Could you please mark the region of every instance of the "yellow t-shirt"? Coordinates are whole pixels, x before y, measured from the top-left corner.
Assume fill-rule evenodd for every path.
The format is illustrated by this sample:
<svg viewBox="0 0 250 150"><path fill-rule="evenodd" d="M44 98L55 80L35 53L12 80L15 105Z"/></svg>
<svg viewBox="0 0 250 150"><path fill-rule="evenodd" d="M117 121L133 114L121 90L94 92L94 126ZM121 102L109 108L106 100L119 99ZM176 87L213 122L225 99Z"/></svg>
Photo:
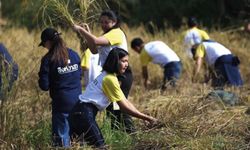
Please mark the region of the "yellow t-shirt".
<svg viewBox="0 0 250 150"><path fill-rule="evenodd" d="M103 78L103 82L102 85L104 94L107 96L110 101L115 102L120 101L126 99L120 87L120 85L117 78L114 74L108 74Z"/></svg>
<svg viewBox="0 0 250 150"><path fill-rule="evenodd" d="M86 50L82 56L81 63L81 67L85 68L89 68L90 64L89 58L90 60L91 52L89 48L87 49Z"/></svg>
<svg viewBox="0 0 250 150"><path fill-rule="evenodd" d="M196 58L201 57L202 59L205 55L206 50L205 52L205 46L203 44L199 44L199 45L196 50L195 57Z"/></svg>
<svg viewBox="0 0 250 150"><path fill-rule="evenodd" d="M122 37L124 33L123 33L121 29L117 28L115 29L113 29L108 32L102 36L106 37L104 38L107 38L110 43L110 45L117 45L122 44Z"/></svg>
<svg viewBox="0 0 250 150"><path fill-rule="evenodd" d="M140 59L142 67L143 66L147 66L149 62L153 61L152 60L152 57L147 53L145 49L143 49L140 54Z"/></svg>
<svg viewBox="0 0 250 150"><path fill-rule="evenodd" d="M98 48L98 52L100 56L100 63L103 67L103 63L104 64L109 53L114 47L118 47L123 49L127 51L128 51L127 44L127 43L126 37L123 31L119 28L114 28L116 29L113 29L103 35L103 37L104 37L109 41L110 45L103 46L99 46Z"/></svg>
<svg viewBox="0 0 250 150"><path fill-rule="evenodd" d="M104 72L101 73L95 80L88 84L87 88L86 88L85 92L80 95L79 98L82 102L91 103L95 105L99 110L104 110L111 102L115 102L123 100L127 99L126 98L123 93L121 89L117 78L115 74L111 74L104 71Z"/></svg>

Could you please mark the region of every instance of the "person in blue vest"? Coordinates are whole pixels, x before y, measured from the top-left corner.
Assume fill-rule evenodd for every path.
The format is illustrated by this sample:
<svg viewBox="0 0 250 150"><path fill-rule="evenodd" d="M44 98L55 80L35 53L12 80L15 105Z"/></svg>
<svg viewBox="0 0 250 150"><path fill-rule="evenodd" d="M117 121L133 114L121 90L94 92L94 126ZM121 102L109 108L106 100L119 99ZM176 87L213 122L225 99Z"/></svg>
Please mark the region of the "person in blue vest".
<svg viewBox="0 0 250 150"><path fill-rule="evenodd" d="M5 98L8 91L10 91L13 85L14 81L16 81L18 77L18 71L19 71L17 63L15 62L5 46L4 45L3 43L0 43L0 58L1 62L0 69L1 73L0 74L0 99L4 99Z"/></svg>
<svg viewBox="0 0 250 150"><path fill-rule="evenodd" d="M210 75L212 79L212 87L217 88L222 88L227 85L232 86L242 86L243 82L241 76L238 66L240 63L240 61L238 57L233 55L230 50L221 44L212 40L207 40L203 41L195 41L196 45L194 46L195 50L194 57L196 64L195 62L195 67L193 77L192 79L194 82L197 81L203 62L204 61L210 69L214 71L209 71Z"/></svg>
<svg viewBox="0 0 250 150"><path fill-rule="evenodd" d="M59 32L52 28L46 28L41 35L41 43L38 45L41 46L49 50L42 59L39 74L39 85L42 90L47 91L49 90L50 96L52 100L52 136L53 146L66 147L70 147L70 129L68 119L69 114L72 109L78 100L78 96L82 93L81 79L81 75L80 58L76 52L69 48L67 48L65 43L61 37Z"/></svg>
<svg viewBox="0 0 250 150"><path fill-rule="evenodd" d="M95 80L88 84L86 90L79 97L79 101L75 107L74 107L72 112L70 116L70 120L71 128L78 136L84 136L85 141L90 145L94 146L96 148L105 148L105 144L103 136L97 123L95 119L98 111L103 111L108 107L111 102L116 102L120 108L121 111L138 118L147 121L151 126L158 125L159 121L155 118L142 113L138 110L135 107L130 101L128 101L125 95L121 89L117 76L124 73L128 66L128 52L120 48L114 47L109 53L105 62L103 66L103 71Z"/></svg>

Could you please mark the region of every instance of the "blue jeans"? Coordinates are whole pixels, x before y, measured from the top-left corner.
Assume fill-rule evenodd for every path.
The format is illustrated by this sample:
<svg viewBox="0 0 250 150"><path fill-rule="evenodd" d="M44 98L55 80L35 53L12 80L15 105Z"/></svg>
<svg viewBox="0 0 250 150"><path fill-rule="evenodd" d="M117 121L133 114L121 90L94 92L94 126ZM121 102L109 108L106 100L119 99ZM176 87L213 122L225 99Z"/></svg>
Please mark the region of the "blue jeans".
<svg viewBox="0 0 250 150"><path fill-rule="evenodd" d="M233 55L229 54L231 55L224 55L218 58L217 59L214 66L215 68L215 72L213 73L212 80L212 86L216 88L221 87L221 88L225 86L225 85L238 86L242 86L243 84L243 83L240 72L239 71L238 64L235 64Z"/></svg>
<svg viewBox="0 0 250 150"><path fill-rule="evenodd" d="M182 69L182 65L180 61L175 61L173 62L167 63L164 67L164 74L163 81L162 90L166 89L166 82L169 81L171 86L173 86L174 87L176 83L176 80L180 78L180 76Z"/></svg>
<svg viewBox="0 0 250 150"><path fill-rule="evenodd" d="M67 113L55 112L53 113L52 114L52 138L53 146L58 147L56 146L63 147L70 147L70 142L69 129L70 131L68 119L69 114Z"/></svg>
<svg viewBox="0 0 250 150"><path fill-rule="evenodd" d="M80 100L75 106L70 114L69 120L70 124L70 132L71 134L76 136L76 138L81 137L79 138L84 137L84 140L87 141L87 144L97 147L101 147L105 145L103 136L96 122L95 118L97 114L98 110L96 106L90 103L86 103L82 102L81 104Z"/></svg>

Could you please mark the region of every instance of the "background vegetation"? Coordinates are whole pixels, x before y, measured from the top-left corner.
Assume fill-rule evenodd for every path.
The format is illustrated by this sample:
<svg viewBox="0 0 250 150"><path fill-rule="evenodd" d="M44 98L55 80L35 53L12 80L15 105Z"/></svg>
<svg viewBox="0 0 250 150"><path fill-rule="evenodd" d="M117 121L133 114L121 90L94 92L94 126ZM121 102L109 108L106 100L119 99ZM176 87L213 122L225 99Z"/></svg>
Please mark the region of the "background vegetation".
<svg viewBox="0 0 250 150"><path fill-rule="evenodd" d="M110 8L116 10L122 17L122 18L127 24L135 26L140 25L141 23L145 24L147 28L151 29L153 24L157 26L157 28L164 29L165 27L169 27L180 28L183 24L186 18L192 16L197 17L201 24L207 27L211 28L218 27L216 28L227 27L237 27L242 26L245 22L249 22L250 14L250 0L209 0L211 1L203 0L190 0L186 1L182 0L122 0L119 1L115 0L105 0L110 7ZM43 25L43 20L41 20L41 12L38 11L41 10L42 4L45 0L1 0L2 6L2 17L12 20L12 25L24 26L30 29ZM75 2L74 0L58 0L62 2L68 2L69 8L70 9L74 8ZM94 0L101 3L104 0Z"/></svg>
<svg viewBox="0 0 250 150"><path fill-rule="evenodd" d="M229 48L234 54L238 55L241 61L240 68L245 84L241 89L227 87L226 91L231 91L239 96L239 102L234 106L225 105L219 98L207 98L208 93L213 90L208 84L191 82L191 76L193 68L193 61L187 58L182 48L182 40L180 36L185 29L185 26L178 29L166 28L159 30L157 25L151 25L155 35L146 30L147 26L135 21L122 26L127 36L129 42L135 37L143 37L145 41L157 40L161 40L167 43L181 58L183 65L183 73L176 89L168 89L165 93L161 94L159 89L162 78L162 71L160 67L150 64L149 69L150 79L152 83L151 88L147 90L143 88L141 80L141 70L138 60L138 55L130 49L130 63L132 67L134 75L134 82L129 99L142 111L160 119L167 126L160 128L149 129L145 127L144 123L135 118L137 132L132 135L123 134L123 132L110 130L109 122L105 117L105 112L98 114L98 122L104 134L107 143L111 149L117 150L124 149L144 150L147 149L184 149L201 150L205 149L212 150L239 150L237 149L245 150L250 149L250 135L249 126L250 120L248 108L250 103L249 69L250 45L249 40L250 34L244 31L232 28L209 28L209 36ZM7 7L2 7L3 16L14 15L7 18L7 25L0 27L0 41L4 43L20 67L20 76L13 89L8 95L7 99L1 100L0 107L0 149L52 149L50 141L51 119L51 110L49 94L40 90L37 83L39 66L41 57L46 53L46 50L37 46L40 41L40 34L41 30L34 27L40 27L43 22L37 24L35 20L37 13L39 1L33 1L28 0L18 1L9 0L9 11L3 12ZM80 54L78 37L73 31L62 28L58 28L66 42L68 46L74 49ZM118 4L114 2L109 5L120 8L120 13L129 8L128 3L150 3L150 1L132 1L126 1L127 5ZM94 26L93 34L101 35L100 27ZM20 15L27 11L24 10L30 10L30 18L26 20L25 15ZM16 11L18 4L25 6L31 5L31 7L23 7L22 11ZM77 143L73 143L73 149L81 149ZM128 14L139 10L139 7L147 7L137 4L138 10L128 11ZM30 26L24 25L25 20L31 23ZM179 0L166 4L173 5ZM147 5L150 6L157 4L157 0L155 0L155 4ZM91 149L88 146L83 149ZM163 0L160 4L166 3ZM20 17L14 19L16 15ZM151 8L160 8L160 6ZM210 20L216 20L211 17ZM234 24L240 26L243 24ZM130 27L130 23L134 25Z"/></svg>

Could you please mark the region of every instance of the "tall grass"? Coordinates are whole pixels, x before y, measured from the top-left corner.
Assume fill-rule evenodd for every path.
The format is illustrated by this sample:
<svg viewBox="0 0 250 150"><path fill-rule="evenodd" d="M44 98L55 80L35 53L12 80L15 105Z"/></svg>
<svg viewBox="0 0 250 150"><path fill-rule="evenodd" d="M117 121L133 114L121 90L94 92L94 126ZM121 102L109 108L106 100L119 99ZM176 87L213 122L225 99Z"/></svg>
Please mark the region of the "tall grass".
<svg viewBox="0 0 250 150"><path fill-rule="evenodd" d="M193 61L186 57L181 47L182 43L180 36L182 32L168 29L153 36L147 32L143 26L136 28L130 28L124 25L123 28L126 33L129 43L132 38L140 36L147 42L153 40L161 40L167 43L180 57L184 66L184 69L177 89L170 89L161 95L159 89L162 78L162 71L160 67L150 64L149 69L149 76L152 83L150 90L144 89L141 82L141 69L137 54L130 49L130 63L133 70L134 78L134 83L129 98L141 111L159 118L165 125L165 127L153 129L149 129L144 126L144 122L135 119L137 130L133 135L127 135L122 132L110 130L109 122L104 117L103 113L98 115L98 121L107 143L111 149L192 149L196 150L207 149L249 149L249 138L250 134L249 129L250 118L245 112L250 103L249 88L249 71L250 57L249 50L250 46L247 38L242 37L242 34L236 33L226 33L214 30L210 32L210 36L214 39L225 45L241 58L241 63L240 68L245 84L242 89L230 88L226 89L235 92L240 98L240 104L233 107L228 106L219 101L208 99L205 97L212 89L210 86L202 83L192 83L190 79L193 67ZM15 28L5 28L0 36L0 40L4 43L20 67L20 75L6 101L2 106L0 112L0 149L50 149L51 112L50 99L48 93L40 90L37 83L39 66L41 57L46 53L46 50L37 46L40 41L40 31L35 31L29 32L25 29ZM73 31L62 31L62 35L68 46L80 53L78 38ZM93 30L95 35L102 34L97 30ZM81 149L77 144L73 149ZM89 146L84 149L91 149Z"/></svg>

